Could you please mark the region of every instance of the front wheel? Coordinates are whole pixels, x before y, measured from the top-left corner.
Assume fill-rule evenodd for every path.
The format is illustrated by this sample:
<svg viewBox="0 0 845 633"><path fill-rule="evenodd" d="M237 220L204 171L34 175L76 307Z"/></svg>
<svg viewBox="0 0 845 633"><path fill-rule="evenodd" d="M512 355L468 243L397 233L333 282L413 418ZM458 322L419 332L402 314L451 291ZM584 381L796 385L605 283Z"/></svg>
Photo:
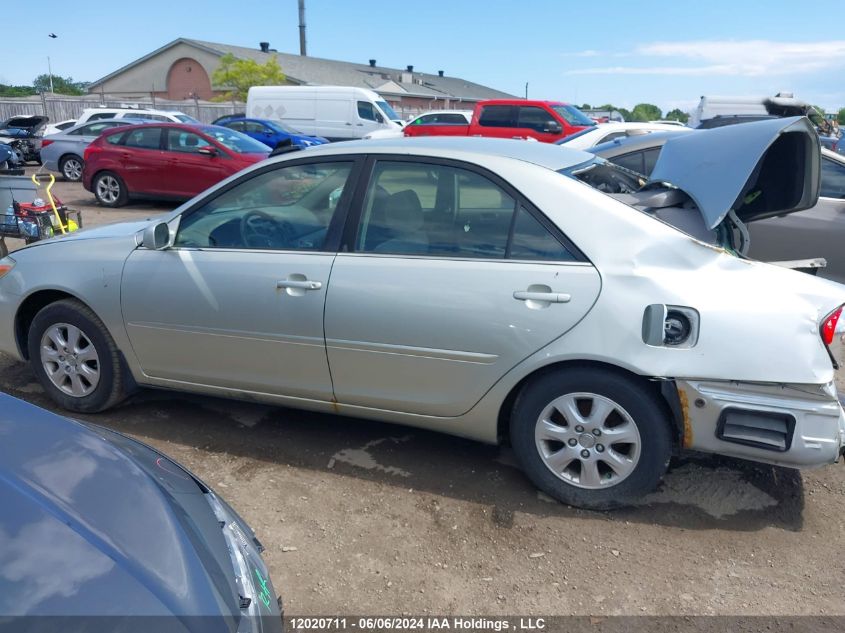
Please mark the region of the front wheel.
<svg viewBox="0 0 845 633"><path fill-rule="evenodd" d="M79 156L73 155L62 157L59 167L62 174L67 181L74 182L80 181L82 177L83 161Z"/></svg>
<svg viewBox="0 0 845 633"><path fill-rule="evenodd" d="M108 207L119 207L124 205L128 200L128 192L125 184L121 178L112 172L100 172L94 179L92 188L97 201L101 204Z"/></svg>
<svg viewBox="0 0 845 633"><path fill-rule="evenodd" d="M654 489L666 471L672 450L671 429L665 408L652 391L635 380L616 373L591 368L558 371L546 375L527 385L516 401L510 428L512 444L522 468L537 487L554 498L573 506L601 510L627 505Z"/></svg>
<svg viewBox="0 0 845 633"><path fill-rule="evenodd" d="M28 335L28 348L30 364L37 378L51 399L64 408L76 412L97 412L109 408L124 398L124 389L119 352L111 336L100 319L87 306L76 300L67 299L50 304L38 312L33 320Z"/></svg>

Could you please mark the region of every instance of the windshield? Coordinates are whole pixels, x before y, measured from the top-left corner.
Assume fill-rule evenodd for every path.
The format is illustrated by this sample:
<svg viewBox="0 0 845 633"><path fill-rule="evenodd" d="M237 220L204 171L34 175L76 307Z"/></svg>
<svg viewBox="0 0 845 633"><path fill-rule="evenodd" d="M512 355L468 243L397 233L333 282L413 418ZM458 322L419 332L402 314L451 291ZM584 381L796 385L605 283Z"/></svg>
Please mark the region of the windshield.
<svg viewBox="0 0 845 633"><path fill-rule="evenodd" d="M188 123L197 124L201 122L195 118L185 114L180 114L173 115L179 120L184 123Z"/></svg>
<svg viewBox="0 0 845 633"><path fill-rule="evenodd" d="M301 135L303 133L296 129L291 127L284 123L279 121L271 121L267 120L269 121L264 121L265 124L273 129L278 132L281 132L289 134Z"/></svg>
<svg viewBox="0 0 845 633"><path fill-rule="evenodd" d="M268 154L270 150L267 146L237 131L217 126L202 126L202 131L222 145L236 153L255 153Z"/></svg>
<svg viewBox="0 0 845 633"><path fill-rule="evenodd" d="M584 126L595 126L597 123L585 115L579 110L573 106L559 104L551 106L553 110L559 114L565 121L571 125Z"/></svg>
<svg viewBox="0 0 845 633"><path fill-rule="evenodd" d="M562 145L567 143L572 140L580 137L593 131L590 127L580 131L576 133L559 140L555 142L555 144Z"/></svg>
<svg viewBox="0 0 845 633"><path fill-rule="evenodd" d="M386 115L388 119L396 122L400 122L402 120L399 116L386 101L381 100L376 102L377 105L384 115Z"/></svg>

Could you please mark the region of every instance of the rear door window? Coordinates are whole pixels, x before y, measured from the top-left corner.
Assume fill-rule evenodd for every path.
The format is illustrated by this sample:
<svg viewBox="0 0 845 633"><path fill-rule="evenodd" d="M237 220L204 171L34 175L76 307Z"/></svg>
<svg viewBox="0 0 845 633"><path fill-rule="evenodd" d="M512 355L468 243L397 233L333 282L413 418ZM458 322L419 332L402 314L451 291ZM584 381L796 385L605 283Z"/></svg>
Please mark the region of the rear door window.
<svg viewBox="0 0 845 633"><path fill-rule="evenodd" d="M608 160L613 163L641 174L645 175L645 171L644 160L642 151L637 151L610 158Z"/></svg>
<svg viewBox="0 0 845 633"><path fill-rule="evenodd" d="M517 127L516 114L516 109L514 106L498 105L490 105L482 108L479 118L479 125L487 127Z"/></svg>
<svg viewBox="0 0 845 633"><path fill-rule="evenodd" d="M388 254L489 259L509 259L573 261L574 257L545 225L498 184L476 171L451 166L407 161L379 161L376 165L365 202L355 246L356 251Z"/></svg>
<svg viewBox="0 0 845 633"><path fill-rule="evenodd" d="M124 143L125 146L146 149L160 149L161 143L161 135L162 129L158 127L150 127L130 131Z"/></svg>

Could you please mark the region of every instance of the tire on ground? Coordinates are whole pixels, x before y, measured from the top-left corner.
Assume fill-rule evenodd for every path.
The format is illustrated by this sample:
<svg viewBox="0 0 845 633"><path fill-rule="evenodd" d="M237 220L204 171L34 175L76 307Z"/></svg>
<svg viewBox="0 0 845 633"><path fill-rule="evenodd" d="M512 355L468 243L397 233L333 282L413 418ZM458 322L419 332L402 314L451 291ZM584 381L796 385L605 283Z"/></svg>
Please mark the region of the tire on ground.
<svg viewBox="0 0 845 633"><path fill-rule="evenodd" d="M37 313L30 326L27 343L31 367L36 377L52 400L69 411L89 413L102 411L115 405L125 398L126 393L122 363L117 346L103 323L89 307L76 299L64 299L48 305ZM93 391L85 396L77 397L66 393L53 384L41 360L41 342L45 333L56 324L67 324L79 328L95 348L98 357L99 381Z"/></svg>
<svg viewBox="0 0 845 633"><path fill-rule="evenodd" d="M510 425L510 437L517 459L527 476L543 492L569 505L598 510L610 509L630 504L656 487L665 473L672 453L672 432L666 406L655 393L635 379L616 372L593 368L580 368L555 371L541 376L526 385L515 402ZM605 397L622 407L632 419L640 435L640 454L633 471L615 485L594 489L581 488L553 472L545 463L535 440L535 432L541 413L555 398L574 393L590 393Z"/></svg>

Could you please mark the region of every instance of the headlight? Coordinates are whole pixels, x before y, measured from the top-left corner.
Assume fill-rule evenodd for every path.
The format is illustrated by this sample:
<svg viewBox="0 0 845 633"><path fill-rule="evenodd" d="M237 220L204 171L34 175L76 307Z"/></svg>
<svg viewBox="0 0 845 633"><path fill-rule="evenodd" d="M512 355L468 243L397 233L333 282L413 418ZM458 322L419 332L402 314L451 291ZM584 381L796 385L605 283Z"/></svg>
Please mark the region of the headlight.
<svg viewBox="0 0 845 633"><path fill-rule="evenodd" d="M15 260L8 256L0 259L0 278L1 278L8 274L14 267L16 263Z"/></svg>
<svg viewBox="0 0 845 633"><path fill-rule="evenodd" d="M251 536L251 531L232 510L212 493L208 493L206 496L221 527L235 572L235 583L239 591L241 613L245 616L240 623L237 633L252 633L262 630L256 619L271 616L278 617L279 612L267 569Z"/></svg>

